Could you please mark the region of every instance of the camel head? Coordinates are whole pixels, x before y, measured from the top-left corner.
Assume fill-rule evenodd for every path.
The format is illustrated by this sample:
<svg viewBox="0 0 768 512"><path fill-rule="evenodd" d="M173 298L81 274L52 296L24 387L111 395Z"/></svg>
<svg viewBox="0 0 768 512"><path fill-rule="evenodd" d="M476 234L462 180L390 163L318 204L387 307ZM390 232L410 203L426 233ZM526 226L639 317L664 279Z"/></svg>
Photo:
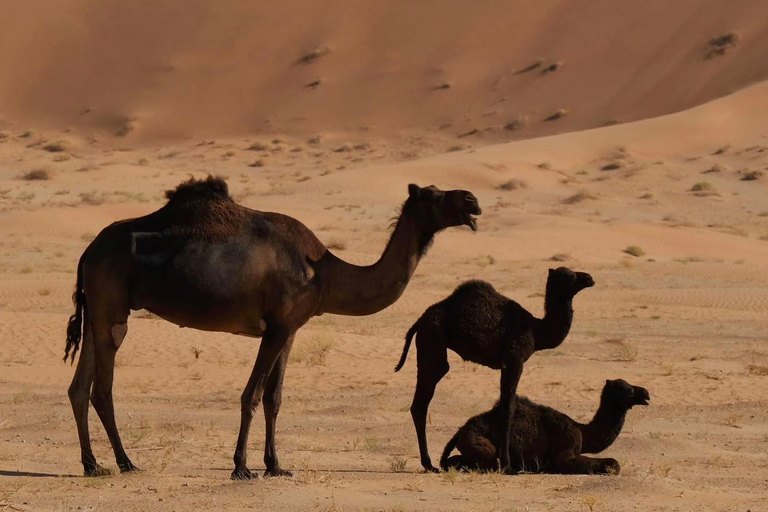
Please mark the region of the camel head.
<svg viewBox="0 0 768 512"><path fill-rule="evenodd" d="M559 296L565 298L571 298L583 289L594 286L594 281L591 275L583 272L576 272L564 267L560 267L556 269L549 269L547 285L547 294L555 293Z"/></svg>
<svg viewBox="0 0 768 512"><path fill-rule="evenodd" d="M475 216L482 214L477 199L470 191L458 190L443 191L432 185L423 188L411 183L408 187L409 197L404 206L403 213L412 215L424 231L434 233L449 227L465 225L476 231L477 227Z"/></svg>
<svg viewBox="0 0 768 512"><path fill-rule="evenodd" d="M619 408L626 411L636 405L648 405L650 398L649 392L645 388L632 385L620 378L615 380L607 380L602 393L602 401Z"/></svg>

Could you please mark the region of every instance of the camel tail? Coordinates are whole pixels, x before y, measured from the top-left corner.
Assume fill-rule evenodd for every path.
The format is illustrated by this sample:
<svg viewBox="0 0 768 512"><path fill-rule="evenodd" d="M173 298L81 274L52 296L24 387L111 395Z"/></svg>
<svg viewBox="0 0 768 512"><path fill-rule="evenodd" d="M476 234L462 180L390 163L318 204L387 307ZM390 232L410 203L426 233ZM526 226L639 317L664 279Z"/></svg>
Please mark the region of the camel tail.
<svg viewBox="0 0 768 512"><path fill-rule="evenodd" d="M450 464L449 457L452 451L455 449L459 434L458 430L451 439L446 445L440 459L440 466L445 472L454 465Z"/></svg>
<svg viewBox="0 0 768 512"><path fill-rule="evenodd" d="M405 342L402 354L400 359L394 370L396 373L402 368L406 360L411 343L414 336L418 330L421 318L412 325L412 326L407 333L405 338Z"/></svg>
<svg viewBox="0 0 768 512"><path fill-rule="evenodd" d="M79 349L82 333L83 313L86 306L86 298L83 289L83 264L85 255L85 251L78 262L77 271L76 288L72 298L75 308L75 313L71 316L67 325L67 335L64 360L66 362L69 356L71 358L71 363L74 362L75 356Z"/></svg>

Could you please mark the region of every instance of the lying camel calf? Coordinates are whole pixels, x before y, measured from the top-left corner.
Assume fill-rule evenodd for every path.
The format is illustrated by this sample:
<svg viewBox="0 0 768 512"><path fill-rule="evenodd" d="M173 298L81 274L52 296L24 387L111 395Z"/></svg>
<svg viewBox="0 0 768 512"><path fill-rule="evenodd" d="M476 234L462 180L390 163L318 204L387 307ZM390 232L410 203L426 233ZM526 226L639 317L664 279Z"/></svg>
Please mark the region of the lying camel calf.
<svg viewBox="0 0 768 512"><path fill-rule="evenodd" d="M584 457L582 453L599 453L611 445L620 433L624 423L626 412L635 405L647 405L651 397L645 388L630 385L625 380L606 380L598 410L590 423L582 424L549 407L537 404L524 397L517 397L509 440L510 456L514 470L566 474L617 474L621 468L614 458L598 458ZM499 438L500 412L498 402L491 410L471 418L453 437L446 446L440 461L441 466L445 471L451 467L461 469L498 470L499 464L496 455L496 443ZM449 456L455 447L462 455Z"/></svg>

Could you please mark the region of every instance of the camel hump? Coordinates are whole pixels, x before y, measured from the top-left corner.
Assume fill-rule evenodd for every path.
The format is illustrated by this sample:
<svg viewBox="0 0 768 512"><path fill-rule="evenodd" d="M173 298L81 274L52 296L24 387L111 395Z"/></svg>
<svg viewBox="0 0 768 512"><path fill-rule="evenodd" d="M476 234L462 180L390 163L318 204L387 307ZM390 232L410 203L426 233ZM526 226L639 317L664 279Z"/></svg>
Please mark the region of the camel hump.
<svg viewBox="0 0 768 512"><path fill-rule="evenodd" d="M200 198L202 197L232 200L228 190L228 186L224 179L218 176L208 175L206 179L196 179L192 177L187 181L180 184L174 189L165 191L165 195L169 202L190 198Z"/></svg>

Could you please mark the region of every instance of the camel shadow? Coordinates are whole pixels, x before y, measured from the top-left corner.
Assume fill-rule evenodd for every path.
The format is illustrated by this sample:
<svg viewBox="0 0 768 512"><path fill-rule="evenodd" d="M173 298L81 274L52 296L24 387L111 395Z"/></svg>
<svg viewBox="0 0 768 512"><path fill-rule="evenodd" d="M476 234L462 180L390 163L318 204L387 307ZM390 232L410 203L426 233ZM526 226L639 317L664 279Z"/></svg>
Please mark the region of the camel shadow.
<svg viewBox="0 0 768 512"><path fill-rule="evenodd" d="M63 474L58 474L44 473L21 471L14 471L0 470L0 477L11 477L15 476L22 477L35 477L42 478L46 477L53 478L76 477L79 475Z"/></svg>

